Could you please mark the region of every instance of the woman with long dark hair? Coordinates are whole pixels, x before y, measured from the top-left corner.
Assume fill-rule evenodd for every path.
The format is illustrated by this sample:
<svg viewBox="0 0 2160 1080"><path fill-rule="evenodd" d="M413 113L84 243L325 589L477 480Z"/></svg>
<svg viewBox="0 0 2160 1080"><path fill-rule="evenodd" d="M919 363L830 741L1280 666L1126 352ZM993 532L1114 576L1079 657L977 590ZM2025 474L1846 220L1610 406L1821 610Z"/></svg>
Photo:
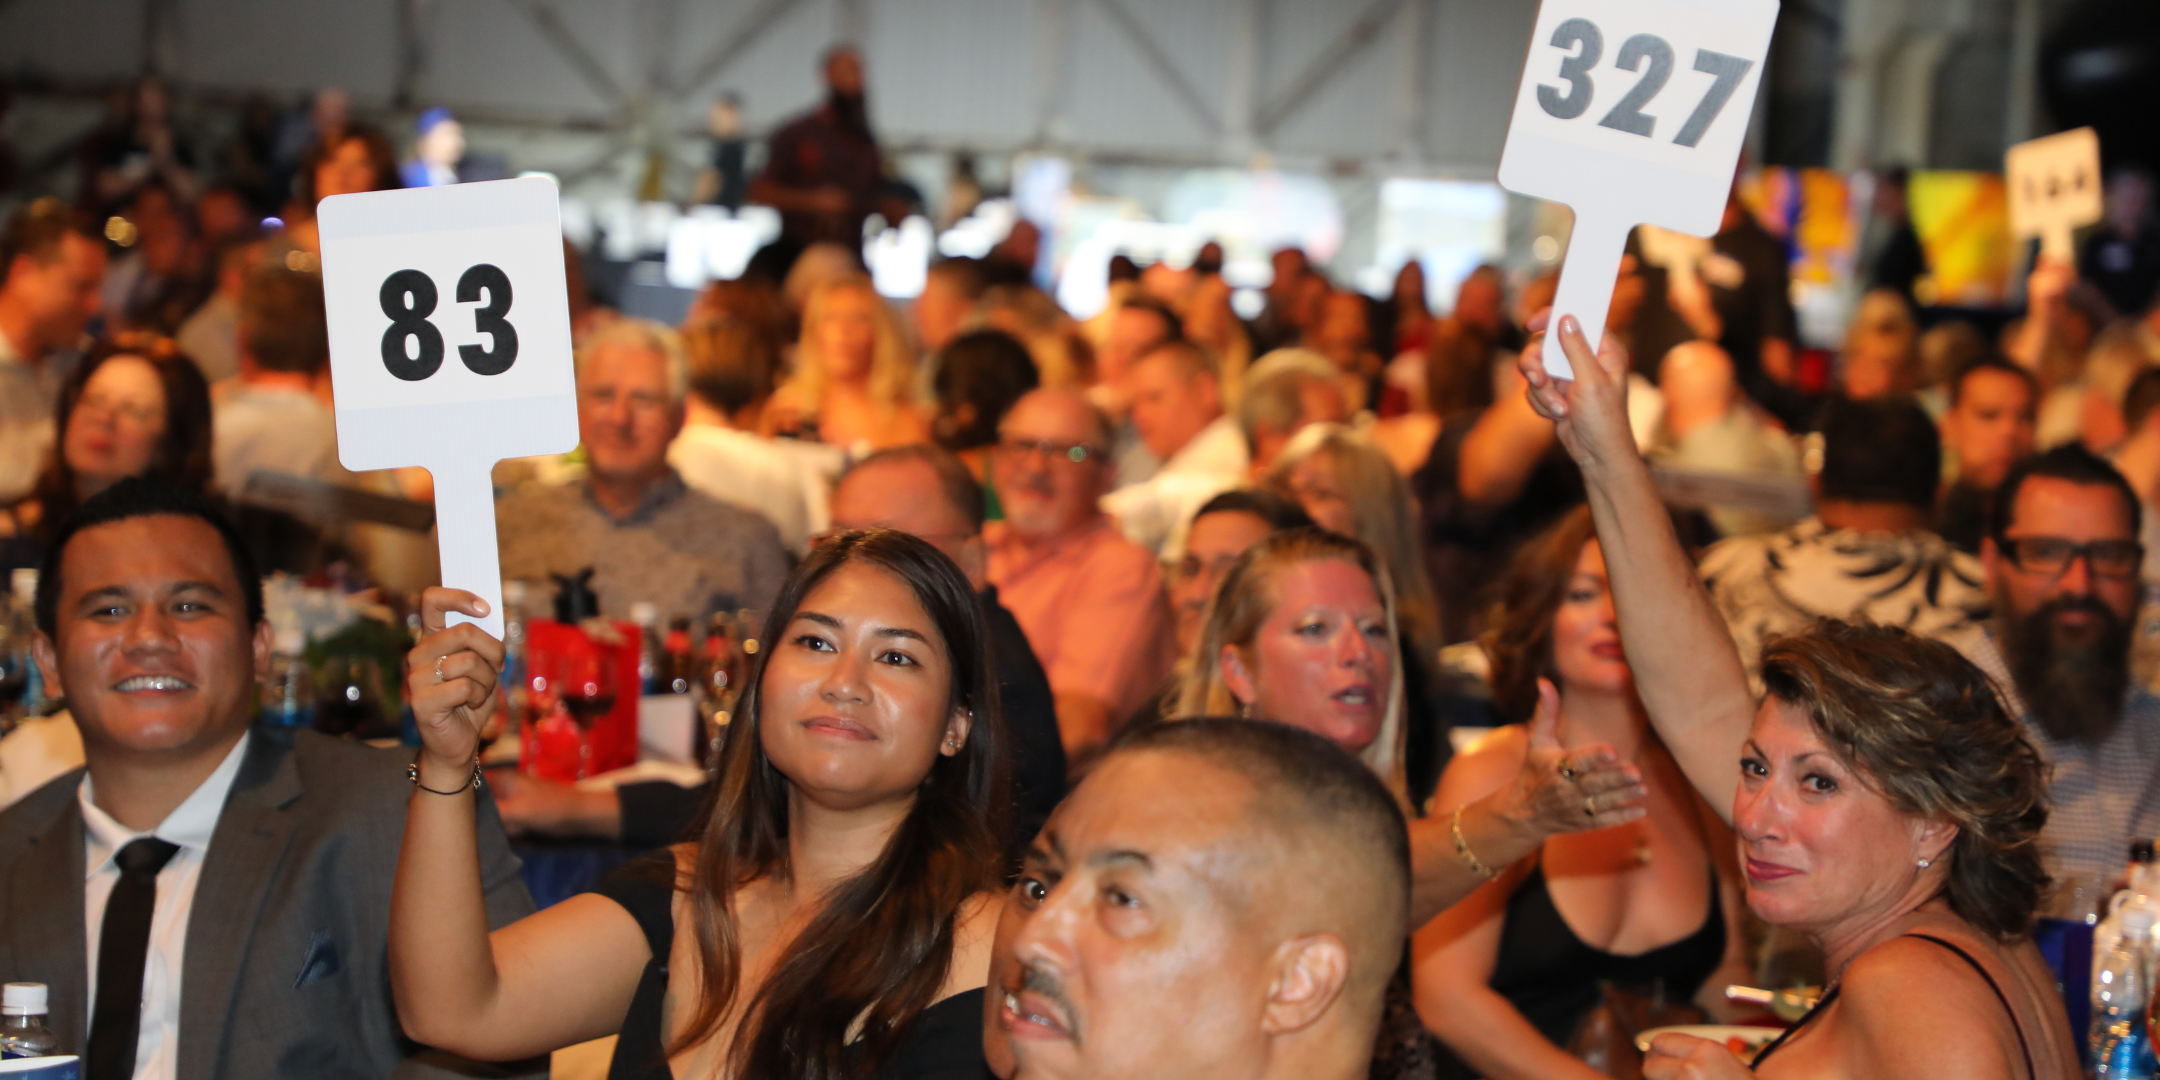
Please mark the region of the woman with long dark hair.
<svg viewBox="0 0 2160 1080"><path fill-rule="evenodd" d="M477 732L495 705L502 645L471 624L443 628L446 613L480 614L475 596L431 589L422 602L428 634L411 653L408 687L423 739L392 910L391 971L400 1019L414 1038L478 1060L513 1060L619 1032L611 1076L730 1078L980 1077L982 997L1000 899L999 821L1005 801L997 694L976 599L961 571L927 542L887 529L844 534L816 548L782 588L761 640L768 642L727 734L701 833L657 860L612 876L600 887L489 935L472 831Z"/></svg>
<svg viewBox="0 0 2160 1080"><path fill-rule="evenodd" d="M167 337L129 331L100 340L62 384L55 413L55 448L30 496L0 511L0 561L10 566L38 566L51 526L66 519L82 501L125 477L147 476L179 485L199 494L207 492L211 474L212 415L208 387L196 366Z"/></svg>

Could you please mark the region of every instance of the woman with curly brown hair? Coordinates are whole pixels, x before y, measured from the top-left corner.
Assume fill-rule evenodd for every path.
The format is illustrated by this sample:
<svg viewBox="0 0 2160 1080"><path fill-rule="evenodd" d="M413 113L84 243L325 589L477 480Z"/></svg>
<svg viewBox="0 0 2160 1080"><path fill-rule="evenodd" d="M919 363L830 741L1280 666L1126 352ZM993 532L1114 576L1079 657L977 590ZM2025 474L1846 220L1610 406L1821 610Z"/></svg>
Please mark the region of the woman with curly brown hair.
<svg viewBox="0 0 2160 1080"><path fill-rule="evenodd" d="M1557 422L1557 435L1583 471L1639 693L1658 731L1706 800L1728 811L1742 853L1750 908L1767 922L1800 932L1823 950L1832 982L1814 1012L1756 1059L1754 1074L1720 1044L1668 1034L1655 1042L1645 1071L1650 1080L1820 1076L2070 1080L2079 1066L2060 994L2029 933L2048 880L2036 845L2046 817L2043 762L1984 675L1950 648L1892 629L1831 623L1769 644L1763 652L1764 700L1756 702L1729 637L1673 532L1627 426L1624 396L1629 359L1613 337L1594 353L1571 317L1560 322L1559 342L1579 379L1555 380L1542 369L1543 341L1526 348L1520 362L1536 410Z"/></svg>
<svg viewBox="0 0 2160 1080"><path fill-rule="evenodd" d="M1518 554L1501 587L1484 643L1500 715L1525 722L1536 712L1554 713L1561 746L1610 745L1641 771L1649 796L1642 819L1592 831L1555 835L1496 873L1474 896L1446 911L1416 934L1413 951L1417 1007L1426 1025L1454 1054L1442 1056L1440 1076L1593 1079L1615 1054L1632 1057L1631 1029L1607 1037L1618 1010L1601 1008L1613 997L1633 1017L1631 1006L1694 1003L1705 1011L1723 1010L1722 986L1744 979L1737 880L1729 833L1702 802L1648 724L1621 644L1603 556L1586 510L1570 513ZM1459 755L1442 778L1436 804L1462 805L1499 788L1519 770L1530 743L1527 725L1502 729Z"/></svg>

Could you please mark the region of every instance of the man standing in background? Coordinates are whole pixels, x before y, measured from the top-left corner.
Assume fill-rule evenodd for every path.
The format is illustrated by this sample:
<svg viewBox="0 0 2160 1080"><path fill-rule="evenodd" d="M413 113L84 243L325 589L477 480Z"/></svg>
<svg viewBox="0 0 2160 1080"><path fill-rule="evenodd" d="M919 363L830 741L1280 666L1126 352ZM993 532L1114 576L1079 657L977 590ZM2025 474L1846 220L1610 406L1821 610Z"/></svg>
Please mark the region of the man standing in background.
<svg viewBox="0 0 2160 1080"><path fill-rule="evenodd" d="M766 167L750 188L750 200L779 209L782 219L781 244L793 249L791 256L819 241L837 242L857 251L862 243L864 226L881 180L879 149L869 121L861 56L852 46L837 46L826 53L822 68L828 96L818 108L787 123L771 137Z"/></svg>

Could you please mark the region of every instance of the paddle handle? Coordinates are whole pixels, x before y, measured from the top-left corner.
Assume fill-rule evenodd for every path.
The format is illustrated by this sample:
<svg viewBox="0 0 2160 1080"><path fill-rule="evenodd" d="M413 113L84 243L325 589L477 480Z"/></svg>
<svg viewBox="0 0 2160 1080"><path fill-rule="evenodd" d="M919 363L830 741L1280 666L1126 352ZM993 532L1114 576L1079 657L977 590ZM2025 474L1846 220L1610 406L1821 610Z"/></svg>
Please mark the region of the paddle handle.
<svg viewBox="0 0 2160 1080"><path fill-rule="evenodd" d="M1557 330L1560 317L1571 315L1579 320L1593 353L1601 343L1629 233L1634 226L1593 211L1578 211L1554 301L1548 339L1542 355L1546 371L1557 379L1573 379L1573 372L1569 361L1550 332Z"/></svg>
<svg viewBox="0 0 2160 1080"><path fill-rule="evenodd" d="M468 463L431 469L435 488L438 552L443 585L472 592L487 601L489 614L480 620L453 613L447 618L451 625L472 621L500 641L504 634L502 590L491 467Z"/></svg>

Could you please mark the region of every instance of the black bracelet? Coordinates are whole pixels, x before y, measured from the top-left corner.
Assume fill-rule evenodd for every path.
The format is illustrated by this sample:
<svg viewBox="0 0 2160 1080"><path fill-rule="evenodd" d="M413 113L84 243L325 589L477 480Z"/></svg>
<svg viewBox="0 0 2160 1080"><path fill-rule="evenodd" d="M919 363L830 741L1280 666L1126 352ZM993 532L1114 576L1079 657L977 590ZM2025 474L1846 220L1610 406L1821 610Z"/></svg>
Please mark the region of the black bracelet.
<svg viewBox="0 0 2160 1080"><path fill-rule="evenodd" d="M483 768L476 753L473 763L473 771L466 784L457 789L446 791L430 788L419 783L419 767L417 757L413 762L408 764L408 779L418 790L438 795L451 796L464 793L469 790L484 788Z"/></svg>

